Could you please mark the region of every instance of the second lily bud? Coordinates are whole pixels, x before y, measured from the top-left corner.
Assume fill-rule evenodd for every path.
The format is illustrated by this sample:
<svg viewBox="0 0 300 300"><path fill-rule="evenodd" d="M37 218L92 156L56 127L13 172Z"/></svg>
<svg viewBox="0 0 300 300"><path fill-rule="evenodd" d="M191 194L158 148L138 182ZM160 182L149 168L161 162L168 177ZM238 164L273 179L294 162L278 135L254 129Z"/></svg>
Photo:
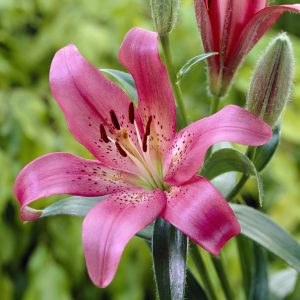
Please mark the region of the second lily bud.
<svg viewBox="0 0 300 300"><path fill-rule="evenodd" d="M156 27L158 33L162 36L166 35L167 34L172 31L175 26L177 19L178 14L181 0L150 0L150 3L152 12L152 16L154 20Z"/></svg>
<svg viewBox="0 0 300 300"><path fill-rule="evenodd" d="M273 127L277 122L281 114L285 107L290 94L294 73L294 58L291 43L286 34L282 34L275 38L260 59L255 70L247 98L247 109Z"/></svg>

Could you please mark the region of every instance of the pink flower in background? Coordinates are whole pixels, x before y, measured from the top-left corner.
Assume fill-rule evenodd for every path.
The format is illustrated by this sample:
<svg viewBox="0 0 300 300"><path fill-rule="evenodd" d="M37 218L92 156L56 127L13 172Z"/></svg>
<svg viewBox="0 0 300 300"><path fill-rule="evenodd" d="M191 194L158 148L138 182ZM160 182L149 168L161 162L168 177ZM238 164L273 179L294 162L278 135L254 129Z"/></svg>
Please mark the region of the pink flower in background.
<svg viewBox="0 0 300 300"><path fill-rule="evenodd" d="M77 140L89 150L96 160L83 159L68 153L52 153L36 159L23 169L16 180L15 193L21 205L21 216L23 220L34 220L40 217L40 212L28 207L30 203L40 198L58 194L67 194L83 196L111 195L91 209L85 218L83 224L83 242L88 272L93 282L100 287L106 287L114 277L121 255L128 241L139 231L150 224L160 216L178 228L191 239L211 253L217 255L226 241L240 232L240 226L232 210L223 197L207 179L196 175L203 162L206 151L213 144L222 141L229 141L254 146L266 143L271 136L271 128L251 114L237 106L228 106L212 116L193 123L176 134L176 111L173 97L166 70L159 57L157 33L135 28L128 33L121 47L120 60L134 78L139 98L137 109L124 92L82 57L75 46L71 45L59 50L53 60L50 72L50 84L52 93L65 115L69 129Z"/></svg>
<svg viewBox="0 0 300 300"><path fill-rule="evenodd" d="M284 12L289 11L300 12L300 4L273 6L268 6L268 0L195 0L195 6L197 21L202 37L203 46L206 52L218 52L219 54L208 59L210 85L210 89L212 93L218 96L224 96L235 73L245 57L269 28L275 23Z"/></svg>

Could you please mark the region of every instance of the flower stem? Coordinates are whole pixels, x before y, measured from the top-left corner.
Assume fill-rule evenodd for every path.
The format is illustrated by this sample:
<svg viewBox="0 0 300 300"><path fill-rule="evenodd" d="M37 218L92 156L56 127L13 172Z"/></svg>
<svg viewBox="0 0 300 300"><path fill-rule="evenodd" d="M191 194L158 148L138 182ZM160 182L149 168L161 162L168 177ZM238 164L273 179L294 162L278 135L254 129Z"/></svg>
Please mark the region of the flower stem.
<svg viewBox="0 0 300 300"><path fill-rule="evenodd" d="M220 102L221 98L216 96L212 97L212 98L210 106L210 110L209 114L211 115L215 113L219 110Z"/></svg>
<svg viewBox="0 0 300 300"><path fill-rule="evenodd" d="M228 201L233 199L241 190L247 181L250 177L248 174L243 174L243 175L239 181L236 185L231 191L226 198L227 198ZM249 159L253 161L255 157L257 147L248 147L247 153L246 153Z"/></svg>
<svg viewBox="0 0 300 300"><path fill-rule="evenodd" d="M231 300L234 299L233 293L229 283L227 275L225 271L223 262L222 258L222 254L218 257L212 256L212 261L216 270L217 273L220 280L220 282L224 292L224 294L227 300Z"/></svg>
<svg viewBox="0 0 300 300"><path fill-rule="evenodd" d="M209 113L209 115L211 115L217 112L219 108L220 104L220 100L221 98L217 96L214 96L211 101ZM212 147L211 147L207 150L205 158L206 161L211 155L212 153Z"/></svg>
<svg viewBox="0 0 300 300"><path fill-rule="evenodd" d="M176 74L174 69L170 47L169 36L167 35L163 35L165 36L160 36L160 39L165 59L165 62L170 82L172 86L173 91L179 111L182 122L182 127L184 127L188 125L188 120L184 104L182 92L180 86L176 81Z"/></svg>
<svg viewBox="0 0 300 300"><path fill-rule="evenodd" d="M197 270L200 275L205 289L207 294L208 294L210 300L218 300L217 296L214 289L211 279L208 274L204 261L197 247L194 243L190 242L190 255L194 263Z"/></svg>

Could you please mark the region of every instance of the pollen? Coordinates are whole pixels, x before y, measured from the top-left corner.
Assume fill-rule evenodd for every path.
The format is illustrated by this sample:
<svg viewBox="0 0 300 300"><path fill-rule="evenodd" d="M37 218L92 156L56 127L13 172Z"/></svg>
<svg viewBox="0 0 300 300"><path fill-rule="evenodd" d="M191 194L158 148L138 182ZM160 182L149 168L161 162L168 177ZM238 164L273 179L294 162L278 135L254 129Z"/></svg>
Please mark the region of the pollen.
<svg viewBox="0 0 300 300"><path fill-rule="evenodd" d="M170 186L166 188L165 192L167 193L171 193L173 191L173 187L171 186Z"/></svg>
<svg viewBox="0 0 300 300"><path fill-rule="evenodd" d="M126 128L122 128L122 129L118 131L116 137L121 140L122 139L128 139L129 135L128 133L128 129Z"/></svg>

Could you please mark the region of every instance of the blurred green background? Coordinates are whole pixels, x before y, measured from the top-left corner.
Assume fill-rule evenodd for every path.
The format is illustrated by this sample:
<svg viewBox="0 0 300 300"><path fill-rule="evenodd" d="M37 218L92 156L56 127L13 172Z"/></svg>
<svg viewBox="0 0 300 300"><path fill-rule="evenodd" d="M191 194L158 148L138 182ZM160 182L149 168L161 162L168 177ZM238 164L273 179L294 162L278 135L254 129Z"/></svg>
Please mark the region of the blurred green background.
<svg viewBox="0 0 300 300"><path fill-rule="evenodd" d="M22 224L19 218L18 205L12 192L14 179L23 166L40 155L55 151L67 151L86 157L90 155L74 141L67 129L63 115L49 93L48 74L50 63L55 51L69 43L76 44L84 56L100 68L110 68L123 69L117 61L118 48L126 32L135 25L154 30L147 0L0 0L0 221L0 299L44 300L95 299L132 300L155 299L150 252L142 240L135 238L129 243L113 283L105 291L94 287L86 274L81 242L81 218L63 216L46 219L32 223ZM271 38L281 31L287 31L293 42L296 60L296 76L293 94L282 121L282 140L275 157L263 175L265 186L265 210L295 237L300 241L300 187L299 183L300 163L300 16L286 14L261 41L251 53L239 73L233 87L223 104L232 103L243 105L254 65ZM200 39L195 20L192 0L184 0L178 25L172 34L171 40L175 63L178 68L190 58L202 52ZM210 100L206 94L205 64L196 66L183 81L182 86L189 115L194 120L207 115ZM233 283L236 287L240 281L238 264L233 240L225 247ZM255 183L250 181L244 190L245 197L257 197ZM273 257L269 257L272 262L270 272L287 266Z"/></svg>

